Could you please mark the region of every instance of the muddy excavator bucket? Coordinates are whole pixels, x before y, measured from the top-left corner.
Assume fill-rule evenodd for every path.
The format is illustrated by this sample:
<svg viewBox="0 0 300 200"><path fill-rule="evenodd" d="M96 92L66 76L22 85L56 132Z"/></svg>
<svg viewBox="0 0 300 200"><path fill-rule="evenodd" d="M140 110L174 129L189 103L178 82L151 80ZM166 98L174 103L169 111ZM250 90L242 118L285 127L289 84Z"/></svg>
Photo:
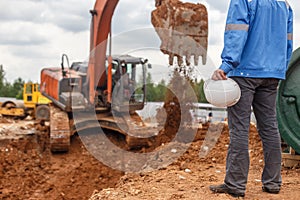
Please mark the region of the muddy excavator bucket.
<svg viewBox="0 0 300 200"><path fill-rule="evenodd" d="M202 57L202 65L206 64L208 37L208 19L207 10L205 6L201 4L187 3L183 3L178 0L156 0L156 9L152 11L151 18L152 23L161 40L161 44L160 48L163 53L169 55L169 64L173 66L174 57L177 57L178 65L184 64L184 59L188 67L194 60L194 65L198 65L198 61L200 56Z"/></svg>

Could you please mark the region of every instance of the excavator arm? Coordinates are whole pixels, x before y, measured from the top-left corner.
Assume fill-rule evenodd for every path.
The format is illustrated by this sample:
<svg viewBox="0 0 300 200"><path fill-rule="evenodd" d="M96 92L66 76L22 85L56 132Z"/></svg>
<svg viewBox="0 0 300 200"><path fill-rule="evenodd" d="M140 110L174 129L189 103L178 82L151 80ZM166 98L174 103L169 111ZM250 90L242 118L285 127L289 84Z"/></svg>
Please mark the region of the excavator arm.
<svg viewBox="0 0 300 200"><path fill-rule="evenodd" d="M202 64L206 63L207 40L208 34L208 28L207 11L204 5L200 4L187 3L183 3L178 0L155 0L156 9L151 13L152 23L162 42L160 49L165 54L169 55L169 64L172 65L174 57L177 57L179 66L183 64L183 58L186 58L186 65L190 65L191 61L191 57L193 57L195 65L198 65L198 57L202 55ZM108 69L106 74L105 64L107 48L107 42L111 29L111 23L113 14L119 0L96 0L94 8L91 12L92 16L90 50L90 55L88 67L87 81L89 98L90 103L94 103L95 93L97 91L97 87L102 87L106 84L107 92L107 102L111 103L112 84L111 63L112 59L108 56Z"/></svg>
<svg viewBox="0 0 300 200"><path fill-rule="evenodd" d="M91 103L94 103L95 93L97 87L105 85L106 80L110 81L107 83L108 89L108 95L110 98L111 90L111 72L106 79L105 66L106 54L107 46L107 42L108 36L111 30L111 22L114 11L119 1L120 0L96 0L95 4L94 9L90 11L92 15L90 43L90 55L89 59L87 79L89 82L89 99ZM111 59L110 61L110 68L111 66ZM108 72L112 71L108 69Z"/></svg>

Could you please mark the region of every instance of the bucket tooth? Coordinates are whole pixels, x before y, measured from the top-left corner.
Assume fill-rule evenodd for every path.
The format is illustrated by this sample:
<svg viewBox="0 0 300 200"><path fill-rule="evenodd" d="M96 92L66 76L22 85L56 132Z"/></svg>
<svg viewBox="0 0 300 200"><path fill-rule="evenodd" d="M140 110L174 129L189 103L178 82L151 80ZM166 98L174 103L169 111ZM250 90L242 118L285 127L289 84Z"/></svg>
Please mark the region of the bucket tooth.
<svg viewBox="0 0 300 200"><path fill-rule="evenodd" d="M181 66L183 65L184 61L183 62L183 57L178 55L177 54L178 65Z"/></svg>
<svg viewBox="0 0 300 200"><path fill-rule="evenodd" d="M174 62L174 54L170 53L168 54L169 56L169 65L172 66L173 66Z"/></svg>
<svg viewBox="0 0 300 200"><path fill-rule="evenodd" d="M195 54L194 59L194 65L197 66L198 66L199 59L200 55L199 54ZM205 61L205 63L206 63L206 62Z"/></svg>
<svg viewBox="0 0 300 200"><path fill-rule="evenodd" d="M191 52L188 52L186 56L186 65L189 66L191 65Z"/></svg>

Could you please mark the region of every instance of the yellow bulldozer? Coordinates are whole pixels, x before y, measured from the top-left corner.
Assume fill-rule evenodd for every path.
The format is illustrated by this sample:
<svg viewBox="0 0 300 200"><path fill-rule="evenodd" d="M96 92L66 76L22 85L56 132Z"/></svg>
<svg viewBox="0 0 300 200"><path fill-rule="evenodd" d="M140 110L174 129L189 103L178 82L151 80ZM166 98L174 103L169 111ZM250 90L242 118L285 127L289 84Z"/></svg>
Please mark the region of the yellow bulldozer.
<svg viewBox="0 0 300 200"><path fill-rule="evenodd" d="M31 83L25 83L23 87L23 100L19 100L10 98L5 99L1 102L0 103L0 115L4 116L5 117L10 117L19 119L23 119L29 116L37 120L44 120L48 121L50 118L50 111L49 106L51 102L51 101L40 93L39 83L33 83L29 82Z"/></svg>

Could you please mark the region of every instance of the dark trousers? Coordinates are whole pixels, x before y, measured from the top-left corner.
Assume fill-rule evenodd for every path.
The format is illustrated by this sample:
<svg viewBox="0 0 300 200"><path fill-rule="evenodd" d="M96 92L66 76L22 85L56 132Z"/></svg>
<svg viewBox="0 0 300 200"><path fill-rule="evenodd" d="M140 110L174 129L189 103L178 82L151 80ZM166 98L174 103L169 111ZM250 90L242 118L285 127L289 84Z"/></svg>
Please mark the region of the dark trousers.
<svg viewBox="0 0 300 200"><path fill-rule="evenodd" d="M241 97L238 103L228 108L228 122L230 133L230 142L227 155L225 184L234 191L239 192L245 192L249 168L249 157L248 138L251 113L251 106L252 106L256 119L258 132L263 143L264 161L264 167L262 175L262 184L269 189L280 189L281 183L281 141L278 129L276 115L276 100L278 81L277 79L272 79L231 77L233 79L238 83L241 89Z"/></svg>

